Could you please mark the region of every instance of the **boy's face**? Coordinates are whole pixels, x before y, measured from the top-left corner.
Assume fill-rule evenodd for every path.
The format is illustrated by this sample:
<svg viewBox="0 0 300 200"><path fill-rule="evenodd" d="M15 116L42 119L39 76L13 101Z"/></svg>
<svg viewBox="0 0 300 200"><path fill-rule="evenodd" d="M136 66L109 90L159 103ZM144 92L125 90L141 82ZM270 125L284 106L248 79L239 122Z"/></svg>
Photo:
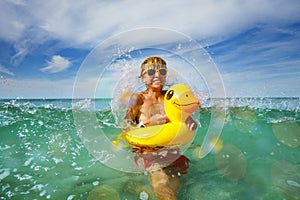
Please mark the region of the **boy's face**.
<svg viewBox="0 0 300 200"><path fill-rule="evenodd" d="M167 68L166 68L148 67L148 69L144 71L144 72L141 78L142 78L142 81L148 86L146 87L150 87L154 89L156 88L159 89L163 89L161 88L165 85L166 81L167 72Z"/></svg>

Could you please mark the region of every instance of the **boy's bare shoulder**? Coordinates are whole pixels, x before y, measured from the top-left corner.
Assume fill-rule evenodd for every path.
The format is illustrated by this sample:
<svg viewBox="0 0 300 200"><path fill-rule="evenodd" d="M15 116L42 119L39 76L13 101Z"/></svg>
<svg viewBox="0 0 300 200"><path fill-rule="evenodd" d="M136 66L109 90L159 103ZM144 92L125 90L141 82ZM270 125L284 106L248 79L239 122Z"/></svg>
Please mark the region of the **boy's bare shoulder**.
<svg viewBox="0 0 300 200"><path fill-rule="evenodd" d="M145 92L136 92L138 93L134 93L131 97L130 100L130 104L133 105L139 105L143 104L144 100L144 96Z"/></svg>

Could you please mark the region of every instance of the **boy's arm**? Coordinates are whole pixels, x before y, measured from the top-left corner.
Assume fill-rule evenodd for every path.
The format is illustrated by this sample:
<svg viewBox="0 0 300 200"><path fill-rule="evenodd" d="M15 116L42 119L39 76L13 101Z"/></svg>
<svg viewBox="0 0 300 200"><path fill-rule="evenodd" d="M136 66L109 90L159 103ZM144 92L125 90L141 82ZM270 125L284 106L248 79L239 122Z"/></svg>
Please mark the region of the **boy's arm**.
<svg viewBox="0 0 300 200"><path fill-rule="evenodd" d="M126 122L130 124L132 126L136 126L139 122L138 116L140 111L140 108L142 104L142 99L140 95L138 94L134 94L131 98L129 102L129 104L125 118L124 118Z"/></svg>

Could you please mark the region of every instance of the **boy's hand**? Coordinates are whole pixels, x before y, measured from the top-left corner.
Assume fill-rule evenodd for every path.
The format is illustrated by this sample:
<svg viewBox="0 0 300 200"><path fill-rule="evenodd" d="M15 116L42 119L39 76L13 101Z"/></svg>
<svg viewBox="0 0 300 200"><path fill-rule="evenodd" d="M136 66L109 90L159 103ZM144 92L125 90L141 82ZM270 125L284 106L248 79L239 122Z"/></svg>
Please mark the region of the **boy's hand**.
<svg viewBox="0 0 300 200"><path fill-rule="evenodd" d="M190 117L188 117L186 121L186 124L188 128L192 131L195 131L197 128L197 123Z"/></svg>
<svg viewBox="0 0 300 200"><path fill-rule="evenodd" d="M167 118L166 115L158 114L154 114L156 115L151 116L149 120L149 124L150 126L155 125L165 124L167 122Z"/></svg>

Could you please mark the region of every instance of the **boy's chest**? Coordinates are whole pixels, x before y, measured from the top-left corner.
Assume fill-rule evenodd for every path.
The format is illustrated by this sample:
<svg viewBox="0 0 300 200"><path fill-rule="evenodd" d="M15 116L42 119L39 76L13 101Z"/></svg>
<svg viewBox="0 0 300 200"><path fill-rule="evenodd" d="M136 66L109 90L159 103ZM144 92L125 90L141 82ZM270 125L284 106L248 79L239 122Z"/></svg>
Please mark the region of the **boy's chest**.
<svg viewBox="0 0 300 200"><path fill-rule="evenodd" d="M145 99L143 105L142 105L140 110L142 114L146 115L147 117L151 117L151 116L156 114L160 114L164 115L165 113L164 108L164 104L163 100L158 101L151 99Z"/></svg>

